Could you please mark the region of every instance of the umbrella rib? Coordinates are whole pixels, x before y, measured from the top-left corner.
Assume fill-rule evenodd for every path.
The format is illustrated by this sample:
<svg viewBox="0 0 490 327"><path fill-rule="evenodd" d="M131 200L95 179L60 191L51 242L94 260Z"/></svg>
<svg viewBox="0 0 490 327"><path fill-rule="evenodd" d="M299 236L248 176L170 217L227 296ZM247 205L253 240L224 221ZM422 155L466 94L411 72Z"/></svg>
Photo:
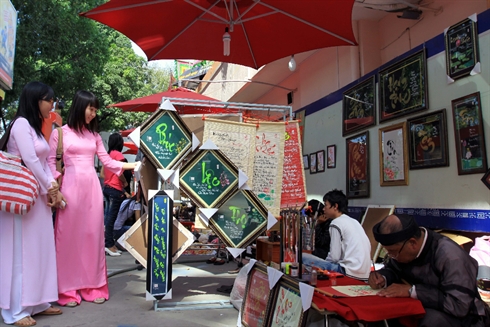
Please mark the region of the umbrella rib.
<svg viewBox="0 0 490 327"><path fill-rule="evenodd" d="M158 56L158 54L164 50L174 41L188 29L210 10L212 8L220 1L218 0L208 9L202 8L199 9L204 10L202 14L201 14L190 23L176 35L167 43L163 46L153 55L149 59L149 60L153 60L154 58ZM184 1L189 4L194 5L193 3L188 0Z"/></svg>
<svg viewBox="0 0 490 327"><path fill-rule="evenodd" d="M211 7L207 9L195 3L190 0L185 0L185 2L203 11L203 14L198 17L201 17L207 13L213 16L226 23L230 22L228 21L219 15L214 13L210 11L213 7L215 7L217 3L221 0L217 0Z"/></svg>
<svg viewBox="0 0 490 327"><path fill-rule="evenodd" d="M291 14L282 10L276 8L268 4L261 2L262 5L268 8L276 11L296 20L297 20L303 23L319 30L325 33L335 37L348 43L348 44L355 45L355 42L353 42L330 31L311 23Z"/></svg>
<svg viewBox="0 0 490 327"><path fill-rule="evenodd" d="M84 13L82 13L82 15L87 16L109 12L134 8L136 7L147 6L155 4L159 4L165 2L169 2L173 0L156 0L154 1L147 2L145 3L135 4L123 6L114 7L109 9L97 10L91 11Z"/></svg>

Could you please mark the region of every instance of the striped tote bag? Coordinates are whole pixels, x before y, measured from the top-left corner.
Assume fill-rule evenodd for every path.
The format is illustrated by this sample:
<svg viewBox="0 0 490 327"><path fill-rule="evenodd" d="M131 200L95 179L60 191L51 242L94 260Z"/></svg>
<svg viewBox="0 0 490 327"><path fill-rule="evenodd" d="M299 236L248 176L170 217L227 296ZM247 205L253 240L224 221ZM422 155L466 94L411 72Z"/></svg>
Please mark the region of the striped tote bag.
<svg viewBox="0 0 490 327"><path fill-rule="evenodd" d="M0 210L6 212L22 215L28 213L33 206L38 196L39 185L32 172L22 164L21 158L3 151L0 151Z"/></svg>

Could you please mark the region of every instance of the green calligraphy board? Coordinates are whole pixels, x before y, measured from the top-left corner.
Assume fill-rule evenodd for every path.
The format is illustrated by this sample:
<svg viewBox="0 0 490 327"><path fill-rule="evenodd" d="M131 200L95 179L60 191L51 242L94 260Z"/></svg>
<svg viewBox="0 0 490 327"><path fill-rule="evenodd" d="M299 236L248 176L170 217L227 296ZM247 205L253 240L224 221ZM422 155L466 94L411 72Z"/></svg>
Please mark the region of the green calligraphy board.
<svg viewBox="0 0 490 327"><path fill-rule="evenodd" d="M157 299L161 299L166 294L170 291L172 279L172 256L170 247L172 243L171 236L173 225L173 219L172 215L173 209L173 201L163 191L159 191L149 202L148 229L147 277L146 290Z"/></svg>
<svg viewBox="0 0 490 327"><path fill-rule="evenodd" d="M143 124L140 139L141 148L144 153L156 167L163 169L172 169L185 155L192 145L191 139L192 135L189 129L182 120L178 114L172 111L163 110L159 110L154 114Z"/></svg>
<svg viewBox="0 0 490 327"><path fill-rule="evenodd" d="M180 184L181 190L201 208L213 208L219 205L219 202L231 192L234 192L238 183L238 168L218 150L199 150L201 151L182 167L180 174Z"/></svg>
<svg viewBox="0 0 490 327"><path fill-rule="evenodd" d="M454 79L469 75L479 60L478 37L476 22L468 18L448 28L445 37L446 71L448 76Z"/></svg>
<svg viewBox="0 0 490 327"><path fill-rule="evenodd" d="M267 210L258 199L253 192L242 190L235 194L224 203L213 216L210 222L213 230L227 246L231 247L240 248L246 247L255 240L257 236L264 232L267 224Z"/></svg>
<svg viewBox="0 0 490 327"><path fill-rule="evenodd" d="M426 59L425 50L421 50L413 55L379 72L379 92L380 104L379 108L380 112L379 117L380 122L400 117L427 108L428 100L428 95L426 71Z"/></svg>

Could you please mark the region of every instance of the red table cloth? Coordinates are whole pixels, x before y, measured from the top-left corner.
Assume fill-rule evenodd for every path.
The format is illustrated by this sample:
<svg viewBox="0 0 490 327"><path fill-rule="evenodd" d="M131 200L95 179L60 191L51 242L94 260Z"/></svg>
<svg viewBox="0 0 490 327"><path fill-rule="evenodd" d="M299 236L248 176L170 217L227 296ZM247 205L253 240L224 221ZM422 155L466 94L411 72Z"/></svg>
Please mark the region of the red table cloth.
<svg viewBox="0 0 490 327"><path fill-rule="evenodd" d="M313 297L313 302L318 309L330 311L334 312L346 319L352 321L360 320L368 322L381 321L386 319L401 318L401 322L407 326L417 326L417 320L426 313L420 301L410 298L389 298L378 296L355 297L335 298L329 296L316 290ZM337 285L365 285L364 282L347 277L337 278ZM330 281L325 281L319 280L317 289L321 290L324 287L330 286Z"/></svg>

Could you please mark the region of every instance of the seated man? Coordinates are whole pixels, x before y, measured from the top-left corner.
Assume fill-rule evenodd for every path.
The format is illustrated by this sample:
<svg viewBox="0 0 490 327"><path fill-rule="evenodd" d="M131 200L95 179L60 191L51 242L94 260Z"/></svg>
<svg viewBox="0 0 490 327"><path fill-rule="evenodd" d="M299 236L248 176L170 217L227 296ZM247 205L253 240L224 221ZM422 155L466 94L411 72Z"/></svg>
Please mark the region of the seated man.
<svg viewBox="0 0 490 327"><path fill-rule="evenodd" d="M330 250L326 258L320 258L311 254L302 253L302 263L308 266L314 266L326 270L339 272L352 278L368 280L371 264L370 256L371 248L370 241L358 221L348 216L347 211L348 200L342 191L338 190L334 190L325 194L323 198L325 206L324 209L324 214L327 219L332 219L329 230L331 240L330 245Z"/></svg>
<svg viewBox="0 0 490 327"><path fill-rule="evenodd" d="M410 297L420 300L427 313L420 322L418 326L487 326L490 322L486 305L480 298L477 288L476 281L478 266L476 261L472 258L458 245L448 238L434 232L418 226L412 217L391 215L373 227L374 238L386 249L389 258L384 268L371 273L369 277L369 284L373 289L386 288L377 295L389 297Z"/></svg>
<svg viewBox="0 0 490 327"><path fill-rule="evenodd" d="M125 199L121 204L118 214L117 218L114 224L114 237L117 246L117 241L131 226L134 223L135 219L134 220L135 211L141 210L141 205L137 199L136 195L131 198Z"/></svg>

